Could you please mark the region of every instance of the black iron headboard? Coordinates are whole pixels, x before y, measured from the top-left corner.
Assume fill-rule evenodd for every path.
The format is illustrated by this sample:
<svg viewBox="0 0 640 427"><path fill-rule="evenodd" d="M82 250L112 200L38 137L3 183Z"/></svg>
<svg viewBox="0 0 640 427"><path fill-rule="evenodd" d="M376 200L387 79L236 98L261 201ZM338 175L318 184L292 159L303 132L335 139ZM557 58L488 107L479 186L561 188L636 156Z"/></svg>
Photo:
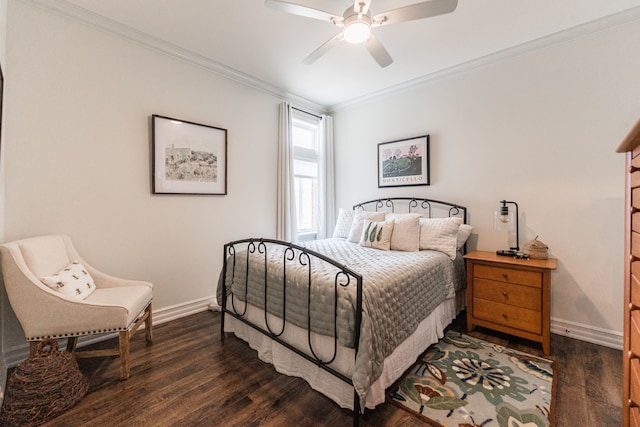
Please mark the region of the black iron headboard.
<svg viewBox="0 0 640 427"><path fill-rule="evenodd" d="M359 203L353 206L353 210L358 209L368 210L375 209L375 211L388 211L396 214L396 207L402 207L402 212L413 213L419 213L430 218L438 211L445 213L450 217L457 216L463 218L463 223L467 224L467 208L458 204L431 199L410 197L392 197L388 198L381 198Z"/></svg>

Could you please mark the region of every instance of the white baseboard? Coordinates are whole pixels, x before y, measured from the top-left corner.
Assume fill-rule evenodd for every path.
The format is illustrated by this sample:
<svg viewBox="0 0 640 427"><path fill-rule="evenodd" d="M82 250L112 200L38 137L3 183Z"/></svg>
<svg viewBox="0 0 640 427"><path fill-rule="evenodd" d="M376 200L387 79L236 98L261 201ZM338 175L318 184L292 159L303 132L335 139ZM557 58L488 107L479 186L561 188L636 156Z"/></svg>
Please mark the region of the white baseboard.
<svg viewBox="0 0 640 427"><path fill-rule="evenodd" d="M623 344L623 334L619 331L605 329L557 318L551 318L551 323L550 328L552 333L569 337L615 349L622 350Z"/></svg>
<svg viewBox="0 0 640 427"><path fill-rule="evenodd" d="M557 334L596 344L621 350L623 343L622 332L609 330L566 320L551 317L551 333ZM208 310L218 311L219 309L214 297L211 296L159 309L153 311L153 324L157 325ZM28 357L29 347L27 342L20 345L7 349L4 354L4 364L9 368L15 367L20 362ZM82 347L111 338L116 337L116 333L79 338L78 347ZM61 345L65 344L61 340Z"/></svg>
<svg viewBox="0 0 640 427"><path fill-rule="evenodd" d="M207 297L163 308L157 310L153 309L153 324L154 326L194 314L208 310L214 310L217 305L213 296ZM4 364L9 368L13 368L28 357L29 353L29 346L27 342L25 342L7 349L4 353ZM85 337L81 337L78 341L78 347L82 347L112 338L117 337L117 333L94 335ZM63 349L66 344L66 340L61 340L60 344ZM145 328L143 323L141 328Z"/></svg>

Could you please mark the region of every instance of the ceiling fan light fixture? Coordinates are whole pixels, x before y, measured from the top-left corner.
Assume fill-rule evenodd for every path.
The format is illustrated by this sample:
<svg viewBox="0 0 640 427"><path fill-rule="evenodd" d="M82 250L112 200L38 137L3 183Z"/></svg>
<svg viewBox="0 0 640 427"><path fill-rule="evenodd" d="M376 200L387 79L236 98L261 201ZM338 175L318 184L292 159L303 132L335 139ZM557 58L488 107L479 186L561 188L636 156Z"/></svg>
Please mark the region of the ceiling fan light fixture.
<svg viewBox="0 0 640 427"><path fill-rule="evenodd" d="M370 23L364 20L356 20L346 23L343 32L344 40L350 43L357 44L362 43L368 40L371 32L371 28Z"/></svg>

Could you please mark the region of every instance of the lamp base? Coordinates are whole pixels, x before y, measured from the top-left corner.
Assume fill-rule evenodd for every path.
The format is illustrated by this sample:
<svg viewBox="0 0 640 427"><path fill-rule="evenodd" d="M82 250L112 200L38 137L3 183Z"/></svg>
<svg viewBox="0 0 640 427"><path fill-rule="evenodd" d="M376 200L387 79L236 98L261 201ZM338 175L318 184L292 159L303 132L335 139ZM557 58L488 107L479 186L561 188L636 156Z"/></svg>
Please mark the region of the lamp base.
<svg viewBox="0 0 640 427"><path fill-rule="evenodd" d="M519 253L515 250L511 249L507 250L497 250L496 253L497 255L502 256L507 256L514 257Z"/></svg>

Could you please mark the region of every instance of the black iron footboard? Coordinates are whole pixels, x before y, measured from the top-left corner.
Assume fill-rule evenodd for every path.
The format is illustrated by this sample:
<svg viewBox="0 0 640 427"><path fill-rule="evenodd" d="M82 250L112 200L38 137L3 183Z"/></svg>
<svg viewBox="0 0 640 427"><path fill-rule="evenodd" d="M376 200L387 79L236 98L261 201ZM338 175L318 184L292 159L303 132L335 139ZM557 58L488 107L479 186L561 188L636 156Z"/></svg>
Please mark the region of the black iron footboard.
<svg viewBox="0 0 640 427"><path fill-rule="evenodd" d="M349 268L321 254L298 245L278 240L249 238L228 243L224 245L224 253L222 277L225 282L222 288L222 300L221 335L224 339L224 315L228 314L241 321L326 371L353 386L353 380L329 366L336 358L338 347L338 287L356 286L356 307L354 315L355 322L354 333L354 349L357 356L362 314L362 276ZM335 267L334 288L334 312L333 357L323 360L314 349L312 341L311 312L311 288L313 281L312 276L313 268L319 261ZM286 302L287 268L292 262L306 269L306 274L308 278L307 323L307 335L309 348L312 354L308 354L281 338L286 326ZM268 251L275 246L283 248L283 259L284 273L281 279L283 288L282 295L283 307L279 317L283 320L280 330L274 331L268 321L268 293L267 289L268 267ZM264 307L258 307L264 310L265 329L253 323L245 317L248 305L249 265L251 254L263 257L264 267ZM245 301L236 301L235 294L231 293L231 307L227 306L227 289L228 265L232 270L232 284L236 269L236 252L238 247L247 251L246 263L244 267L245 277L244 289ZM360 412L360 400L354 388L354 425L358 425L358 419Z"/></svg>

